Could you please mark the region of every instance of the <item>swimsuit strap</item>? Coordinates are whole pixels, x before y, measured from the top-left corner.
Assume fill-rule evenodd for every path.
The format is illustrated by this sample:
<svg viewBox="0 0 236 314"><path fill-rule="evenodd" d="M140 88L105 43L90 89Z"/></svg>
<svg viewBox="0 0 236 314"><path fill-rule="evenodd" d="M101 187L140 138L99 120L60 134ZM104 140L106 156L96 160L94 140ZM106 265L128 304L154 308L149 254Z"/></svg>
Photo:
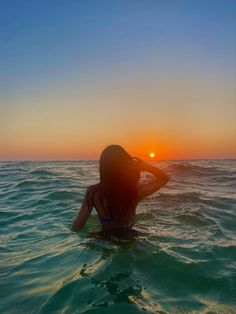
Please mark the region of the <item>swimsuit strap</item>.
<svg viewBox="0 0 236 314"><path fill-rule="evenodd" d="M112 221L113 220L109 217L107 217L99 216L99 218L101 222L102 223L106 224L107 223L111 223Z"/></svg>

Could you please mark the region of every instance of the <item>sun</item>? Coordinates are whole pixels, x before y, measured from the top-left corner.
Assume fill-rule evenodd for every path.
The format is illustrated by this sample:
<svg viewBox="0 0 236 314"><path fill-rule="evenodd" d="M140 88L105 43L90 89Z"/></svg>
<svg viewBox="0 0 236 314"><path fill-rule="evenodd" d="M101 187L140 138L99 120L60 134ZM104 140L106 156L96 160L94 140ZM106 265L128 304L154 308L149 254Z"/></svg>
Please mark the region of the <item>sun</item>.
<svg viewBox="0 0 236 314"><path fill-rule="evenodd" d="M150 158L154 158L155 157L155 153L153 152L152 151L149 155Z"/></svg>

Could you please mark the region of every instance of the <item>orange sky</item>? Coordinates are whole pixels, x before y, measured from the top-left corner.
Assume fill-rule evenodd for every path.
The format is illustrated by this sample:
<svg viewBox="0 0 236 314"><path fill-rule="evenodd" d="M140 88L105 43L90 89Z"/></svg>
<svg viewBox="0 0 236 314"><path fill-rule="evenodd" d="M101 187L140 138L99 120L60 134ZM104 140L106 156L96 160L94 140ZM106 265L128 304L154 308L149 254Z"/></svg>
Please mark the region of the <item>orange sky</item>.
<svg viewBox="0 0 236 314"><path fill-rule="evenodd" d="M148 158L151 151L156 152L156 159L234 158L236 158L236 65L235 61L236 49L236 11L223 4L218 7L204 1L196 2L183 1L181 8L174 1L170 8L167 2L153 2L146 6L145 1L134 9L130 2L117 1L115 10L108 5L104 10L96 4L93 11L86 3L80 11L80 2L74 4L74 8L61 6L46 5L51 14L46 14L43 5L36 10L41 12L36 23L32 23L35 12L33 3L25 12L16 12L18 18L13 20L9 14L9 26L5 28L4 47L0 52L1 74L0 97L0 160L59 160L98 159L102 150L109 144L119 144L125 147L128 152L141 158ZM14 8L8 7L11 12Z"/></svg>

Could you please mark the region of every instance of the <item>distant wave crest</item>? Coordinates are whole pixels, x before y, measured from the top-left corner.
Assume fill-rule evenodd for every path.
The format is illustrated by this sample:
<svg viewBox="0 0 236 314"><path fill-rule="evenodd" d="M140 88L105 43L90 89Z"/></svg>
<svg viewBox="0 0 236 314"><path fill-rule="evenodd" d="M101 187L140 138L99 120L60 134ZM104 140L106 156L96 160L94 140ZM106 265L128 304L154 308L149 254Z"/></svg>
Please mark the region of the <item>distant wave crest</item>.
<svg viewBox="0 0 236 314"><path fill-rule="evenodd" d="M41 169L38 169L30 171L31 176L32 175L41 176L49 176L56 175L52 172L47 170Z"/></svg>
<svg viewBox="0 0 236 314"><path fill-rule="evenodd" d="M167 172L169 169L172 173L172 170L174 173L186 175L204 176L209 175L221 175L232 174L232 172L230 171L226 171L217 167L209 166L202 166L190 164L179 163L177 164L172 164L167 167Z"/></svg>
<svg viewBox="0 0 236 314"><path fill-rule="evenodd" d="M74 198L78 195L76 193L68 191L54 191L56 192L52 192L47 195L47 199L48 198L52 200L65 200L76 199Z"/></svg>

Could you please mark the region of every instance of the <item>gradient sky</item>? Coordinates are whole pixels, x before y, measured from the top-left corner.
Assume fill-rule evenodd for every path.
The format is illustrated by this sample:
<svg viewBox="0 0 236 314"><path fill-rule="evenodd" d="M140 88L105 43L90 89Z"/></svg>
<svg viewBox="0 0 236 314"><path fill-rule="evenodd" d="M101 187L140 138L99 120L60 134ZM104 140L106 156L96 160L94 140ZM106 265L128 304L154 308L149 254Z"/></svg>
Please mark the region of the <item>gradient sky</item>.
<svg viewBox="0 0 236 314"><path fill-rule="evenodd" d="M0 160L96 159L106 145L116 143L123 145L129 152L142 158L147 158L150 151L154 151L159 159L200 158L236 158L236 0L105 0L94 1L84 0L20 1L0 1Z"/></svg>

